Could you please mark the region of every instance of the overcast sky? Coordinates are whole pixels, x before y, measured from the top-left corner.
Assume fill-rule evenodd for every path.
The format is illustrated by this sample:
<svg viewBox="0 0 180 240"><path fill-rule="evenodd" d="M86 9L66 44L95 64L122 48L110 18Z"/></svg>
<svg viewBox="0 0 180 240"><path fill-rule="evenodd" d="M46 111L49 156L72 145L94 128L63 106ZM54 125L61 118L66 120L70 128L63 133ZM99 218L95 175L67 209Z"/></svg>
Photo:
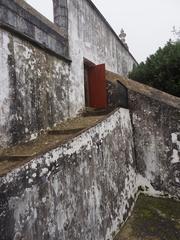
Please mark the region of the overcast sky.
<svg viewBox="0 0 180 240"><path fill-rule="evenodd" d="M98 8L111 25L118 35L122 27L125 31L127 35L126 40L130 50L138 62L143 61L151 54L153 54L159 47L164 45L170 38L173 38L172 30L173 26L180 27L180 0L113 0L92 0ZM52 0L28 0L26 1L34 7L44 15L51 20L53 20ZM73 1L77 0L70 0Z"/></svg>

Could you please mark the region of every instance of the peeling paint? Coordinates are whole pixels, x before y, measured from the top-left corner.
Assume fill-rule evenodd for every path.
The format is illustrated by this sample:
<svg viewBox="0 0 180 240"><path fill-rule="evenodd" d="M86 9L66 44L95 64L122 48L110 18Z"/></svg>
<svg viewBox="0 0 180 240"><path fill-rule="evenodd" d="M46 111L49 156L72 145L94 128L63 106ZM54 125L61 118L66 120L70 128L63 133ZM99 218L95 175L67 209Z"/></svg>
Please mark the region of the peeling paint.
<svg viewBox="0 0 180 240"><path fill-rule="evenodd" d="M39 240L55 239L67 240L78 240L82 239L91 240L108 240L112 238L112 233L117 231L124 223L131 212L140 191L153 196L165 196L180 199L180 141L179 110L173 103L173 98L169 97L170 105L166 104L162 95L160 99L152 98L153 90L148 90L149 97L139 93L136 86L137 93L129 89L129 104L130 110L121 108L96 125L60 146L47 152L0 178L0 235L2 240L34 239ZM129 52L123 46L101 16L88 0L78 0L76 1L68 1L68 17L69 52L72 59L71 65L48 53L23 38L17 37L12 33L0 29L0 70L2 74L0 81L0 148L35 139L41 132L52 127L69 117L74 116L85 106L84 99L84 57L95 64L105 63L108 69L126 76L132 68L135 61ZM33 27L29 17L33 38L53 50L58 52L67 51L67 42L58 42L41 29L40 21L36 22L37 26ZM18 19L17 13L13 12L14 19ZM27 21L23 17L25 29ZM54 38L58 36L52 30ZM12 20L9 13L7 20ZM30 31L26 27L25 32ZM18 23L14 21L13 26ZM67 13L63 16L67 17ZM22 27L21 23L18 27Z"/></svg>
<svg viewBox="0 0 180 240"><path fill-rule="evenodd" d="M68 1L68 19L69 23L68 27L69 47L69 54L72 60L71 69L70 82L70 112L71 116L76 113L81 109L84 108L85 103L84 88L84 58L90 61L95 64L100 64L105 63L107 69L120 74L127 76L128 72L132 70L133 64L137 64L136 63L131 54L124 47L120 41L105 22L102 19L97 12L91 5L88 0L78 0L74 1ZM54 0L55 3L61 5L59 0ZM59 8L59 15L61 15L61 8Z"/></svg>
<svg viewBox="0 0 180 240"><path fill-rule="evenodd" d="M10 88L9 78L8 59L8 55L10 54L8 46L9 42L9 38L8 33L4 31L0 31L0 70L1 74L0 81L0 126L0 148L2 144L2 146L5 146L5 143L9 140L9 136L7 133L9 129L8 118L9 120L10 108Z"/></svg>
<svg viewBox="0 0 180 240"><path fill-rule="evenodd" d="M13 212L10 218L15 223L11 225L13 235L9 236L9 240L18 232L22 234L25 239L27 235L31 239L35 238L42 240L42 236L51 236L51 239L89 239L109 239L113 231L117 230L119 225L125 221L131 210L136 197L138 189L136 182L136 173L133 155L133 143L131 123L129 111L125 109L120 109L100 123L60 147L45 154L22 167L13 171L0 179L0 190L5 184L9 194L9 211ZM1 235L6 227L1 227ZM32 229L38 229L38 233ZM14 187L19 185L18 189Z"/></svg>
<svg viewBox="0 0 180 240"><path fill-rule="evenodd" d="M1 49L2 53L0 58L3 76L0 81L2 86L0 94L0 121L0 147L36 139L41 131L53 126L69 117L69 69L69 65L61 60L46 53L29 43L13 36L9 33L0 30L3 45Z"/></svg>
<svg viewBox="0 0 180 240"><path fill-rule="evenodd" d="M179 199L180 199L180 150L179 133L180 129L179 118L180 110L165 103L161 102L161 99L155 100L133 91L129 91L129 105L132 115L134 134L136 157L138 172L141 176L143 180L147 184L149 193L156 196L156 192Z"/></svg>

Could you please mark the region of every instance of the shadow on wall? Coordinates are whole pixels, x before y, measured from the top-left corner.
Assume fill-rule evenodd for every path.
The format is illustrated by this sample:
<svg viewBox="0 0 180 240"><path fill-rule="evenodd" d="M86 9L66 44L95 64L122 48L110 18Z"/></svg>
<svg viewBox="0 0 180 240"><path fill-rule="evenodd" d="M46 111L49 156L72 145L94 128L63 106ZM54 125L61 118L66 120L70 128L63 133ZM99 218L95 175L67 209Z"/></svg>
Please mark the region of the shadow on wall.
<svg viewBox="0 0 180 240"><path fill-rule="evenodd" d="M25 0L25 1L38 11L40 13L47 18L52 22L54 22L53 11L53 4L52 0L45 0L47 1L41 0Z"/></svg>

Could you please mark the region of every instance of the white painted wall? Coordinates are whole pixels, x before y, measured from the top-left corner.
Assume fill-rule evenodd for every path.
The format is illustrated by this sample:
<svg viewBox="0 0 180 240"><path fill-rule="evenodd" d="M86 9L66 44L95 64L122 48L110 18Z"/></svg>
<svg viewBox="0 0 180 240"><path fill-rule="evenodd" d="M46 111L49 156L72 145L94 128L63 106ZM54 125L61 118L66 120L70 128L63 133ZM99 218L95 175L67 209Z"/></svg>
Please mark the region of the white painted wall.
<svg viewBox="0 0 180 240"><path fill-rule="evenodd" d="M3 147L4 143L8 141L8 135L6 134L9 127L9 123L10 105L10 94L9 77L8 60L8 56L10 53L8 48L9 40L8 33L2 30L0 30L0 130L1 128L0 137L0 144L1 142Z"/></svg>
<svg viewBox="0 0 180 240"><path fill-rule="evenodd" d="M120 74L125 76L133 67L135 61L128 51L124 47L115 35L111 30L109 26L103 21L97 12L92 8L87 0L80 0L72 1L68 0L68 10L69 30L68 28L70 58L72 59L71 72L70 107L70 111L72 115L78 112L85 105L84 92L84 73L83 58L85 58L92 62L96 64L106 63L106 69Z"/></svg>

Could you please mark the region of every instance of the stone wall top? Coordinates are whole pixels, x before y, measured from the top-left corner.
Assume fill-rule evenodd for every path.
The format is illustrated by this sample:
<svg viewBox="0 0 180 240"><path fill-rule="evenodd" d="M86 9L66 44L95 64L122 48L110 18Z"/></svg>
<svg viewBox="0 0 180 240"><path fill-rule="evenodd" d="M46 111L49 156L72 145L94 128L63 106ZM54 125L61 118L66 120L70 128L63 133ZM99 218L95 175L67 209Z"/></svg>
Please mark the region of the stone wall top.
<svg viewBox="0 0 180 240"><path fill-rule="evenodd" d="M99 16L105 24L106 24L113 34L118 40L127 51L129 54L133 59L137 64L137 62L136 60L129 50L125 44L124 46L124 44L119 37L112 27L103 15L91 0L86 0L89 4Z"/></svg>
<svg viewBox="0 0 180 240"><path fill-rule="evenodd" d="M163 92L159 90L144 84L138 82L119 75L115 73L109 72L111 71L106 71L106 79L108 80L115 81L117 80L121 82L124 86L128 88L128 89L146 96L161 102L163 102L166 104L176 108L180 109L180 98L176 97L165 92Z"/></svg>
<svg viewBox="0 0 180 240"><path fill-rule="evenodd" d="M0 0L0 27L12 32L17 35L17 34L22 38L24 38L32 42L45 50L49 50L53 54L66 59L69 60L68 53L68 42L67 37L61 30L58 26L54 24L38 12L23 0Z"/></svg>

